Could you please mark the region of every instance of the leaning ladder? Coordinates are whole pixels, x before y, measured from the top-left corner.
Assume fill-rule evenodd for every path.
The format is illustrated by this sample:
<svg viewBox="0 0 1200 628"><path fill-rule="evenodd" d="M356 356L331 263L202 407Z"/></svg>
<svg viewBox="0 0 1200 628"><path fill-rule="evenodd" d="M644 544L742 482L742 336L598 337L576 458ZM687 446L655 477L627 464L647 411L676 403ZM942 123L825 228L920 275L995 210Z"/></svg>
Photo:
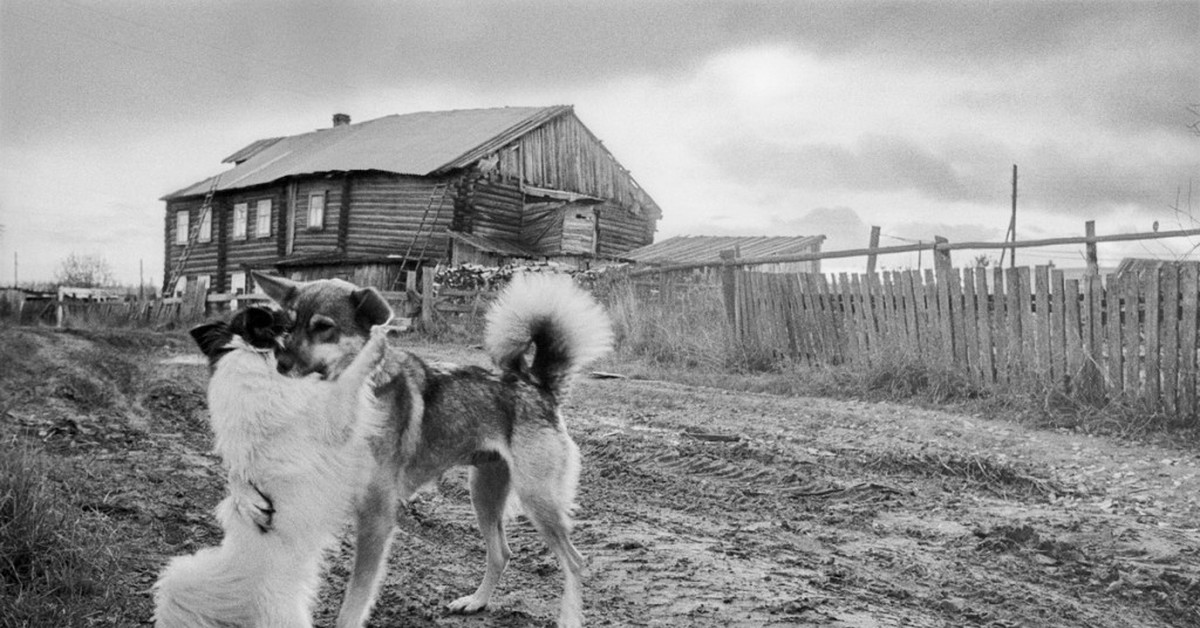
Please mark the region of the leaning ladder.
<svg viewBox="0 0 1200 628"><path fill-rule="evenodd" d="M408 262L414 260L423 260L428 251L429 245L433 238L434 231L443 209L450 187L448 183L442 182L435 185L431 193L420 223L412 238L409 242L401 261L400 266L402 270ZM413 251L419 240L421 244L418 254L413 257ZM400 281L400 274L393 284L394 288ZM432 220L429 219L432 213ZM422 241L423 233L425 236Z"/></svg>
<svg viewBox="0 0 1200 628"><path fill-rule="evenodd" d="M189 225L189 234L183 250L177 260L165 284L166 291L164 297L174 294L176 286L182 275L186 263L198 239L201 227L205 219L211 212L211 206L220 178L219 174L213 181L205 197L201 207L198 220L194 223Z"/></svg>

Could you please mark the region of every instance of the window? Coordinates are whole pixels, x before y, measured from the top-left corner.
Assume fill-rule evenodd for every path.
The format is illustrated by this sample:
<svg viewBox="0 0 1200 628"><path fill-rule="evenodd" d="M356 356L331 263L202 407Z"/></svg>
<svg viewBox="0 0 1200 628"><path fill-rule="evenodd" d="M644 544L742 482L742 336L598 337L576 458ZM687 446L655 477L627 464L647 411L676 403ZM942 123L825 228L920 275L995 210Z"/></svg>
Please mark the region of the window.
<svg viewBox="0 0 1200 628"><path fill-rule="evenodd" d="M243 240L247 237L248 204L243 202L234 204L233 227L233 238Z"/></svg>
<svg viewBox="0 0 1200 628"><path fill-rule="evenodd" d="M312 230L319 230L323 229L324 216L325 212L325 203L326 197L324 192L310 194L309 201L307 223L307 229Z"/></svg>
<svg viewBox="0 0 1200 628"><path fill-rule="evenodd" d="M230 285L229 292L232 294L243 294L247 292L246 280L247 276L245 272L240 271L231 273Z"/></svg>
<svg viewBox="0 0 1200 628"><path fill-rule="evenodd" d="M258 201L256 205L256 225L255 238L265 238L270 236L271 232L271 206L272 204L270 199L264 199Z"/></svg>
<svg viewBox="0 0 1200 628"><path fill-rule="evenodd" d="M203 214L199 228L198 239L199 242L211 242L212 238L212 213L211 209Z"/></svg>
<svg viewBox="0 0 1200 628"><path fill-rule="evenodd" d="M198 276L198 290L204 293L208 293L212 286L211 275L206 274Z"/></svg>
<svg viewBox="0 0 1200 628"><path fill-rule="evenodd" d="M182 245L186 245L188 241L189 219L189 213L186 209L176 212L175 240L175 244Z"/></svg>

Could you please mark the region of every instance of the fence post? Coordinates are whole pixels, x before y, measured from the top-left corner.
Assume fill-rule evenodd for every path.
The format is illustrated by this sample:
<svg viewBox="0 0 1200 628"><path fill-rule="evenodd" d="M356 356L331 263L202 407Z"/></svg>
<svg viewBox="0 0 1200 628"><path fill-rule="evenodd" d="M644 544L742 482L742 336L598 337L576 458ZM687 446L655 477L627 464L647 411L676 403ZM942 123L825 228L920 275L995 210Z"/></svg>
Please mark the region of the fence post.
<svg viewBox="0 0 1200 628"><path fill-rule="evenodd" d="M868 248L873 251L874 249L878 248L880 236L880 226L872 226L871 229ZM871 274L875 273L877 259L877 255L873 252L868 254L867 261L867 273Z"/></svg>
<svg viewBox="0 0 1200 628"><path fill-rule="evenodd" d="M948 239L941 236L935 236L935 243L933 251L936 274L939 281L948 278L952 265L950 253L949 249L939 249L936 245L943 244L948 244Z"/></svg>
<svg viewBox="0 0 1200 628"><path fill-rule="evenodd" d="M65 315L63 301L64 303L64 289L60 286L57 291L57 295L55 315L55 324L56 328L63 328Z"/></svg>
<svg viewBox="0 0 1200 628"><path fill-rule="evenodd" d="M1087 276L1099 276L1097 246L1093 240L1086 243L1086 254ZM1095 236L1095 220L1090 220L1085 222L1085 235L1090 238Z"/></svg>
<svg viewBox="0 0 1200 628"><path fill-rule="evenodd" d="M736 325L736 302L735 267L729 264L722 264L721 271L723 296L727 317L731 325ZM734 249L719 251L719 258L724 262L736 259L738 252Z"/></svg>
<svg viewBox="0 0 1200 628"><path fill-rule="evenodd" d="M427 330L431 328L434 320L434 268L430 266L422 268L421 272L422 278L421 303L421 320L423 327Z"/></svg>

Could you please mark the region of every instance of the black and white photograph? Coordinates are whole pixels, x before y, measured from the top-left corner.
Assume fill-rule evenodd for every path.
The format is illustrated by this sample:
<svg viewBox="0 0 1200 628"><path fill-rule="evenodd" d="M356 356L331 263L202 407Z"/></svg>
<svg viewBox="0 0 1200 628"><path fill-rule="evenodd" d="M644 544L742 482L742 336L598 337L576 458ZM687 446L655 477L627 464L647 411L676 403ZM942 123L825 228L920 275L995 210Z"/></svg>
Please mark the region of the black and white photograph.
<svg viewBox="0 0 1200 628"><path fill-rule="evenodd" d="M0 0L0 628L139 626L162 628L564 627L1103 628L1200 627L1200 0L494 0L244 0Z"/></svg>

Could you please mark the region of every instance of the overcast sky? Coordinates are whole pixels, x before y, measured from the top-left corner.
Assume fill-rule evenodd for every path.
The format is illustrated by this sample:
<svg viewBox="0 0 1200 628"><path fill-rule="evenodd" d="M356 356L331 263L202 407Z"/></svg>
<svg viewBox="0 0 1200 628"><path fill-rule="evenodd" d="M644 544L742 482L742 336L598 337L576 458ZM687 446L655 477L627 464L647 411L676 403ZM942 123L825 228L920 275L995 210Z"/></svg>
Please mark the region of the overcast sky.
<svg viewBox="0 0 1200 628"><path fill-rule="evenodd" d="M121 281L136 282L140 259L156 283L162 275L164 195L225 169L220 160L255 139L326 128L334 111L361 121L395 113L456 108L569 104L665 211L656 238L684 234L827 235L826 250L865 246L870 225L881 225L886 246L941 235L954 240L1002 240L1009 222L1012 164L1019 165L1018 235L1021 239L1082 234L1084 220L1095 219L1101 234L1200 227L1200 138L1190 130L1189 103L1200 103L1200 1L1166 2L570 2L345 2L0 0L0 286L13 280L13 251L19 253L21 281L50 279L59 261L71 252L104 254ZM1200 244L1197 239L1101 246L1102 264L1125 255L1170 256ZM1018 252L1020 262L1079 265L1079 246ZM880 260L885 267L905 267L916 260L896 255Z"/></svg>

